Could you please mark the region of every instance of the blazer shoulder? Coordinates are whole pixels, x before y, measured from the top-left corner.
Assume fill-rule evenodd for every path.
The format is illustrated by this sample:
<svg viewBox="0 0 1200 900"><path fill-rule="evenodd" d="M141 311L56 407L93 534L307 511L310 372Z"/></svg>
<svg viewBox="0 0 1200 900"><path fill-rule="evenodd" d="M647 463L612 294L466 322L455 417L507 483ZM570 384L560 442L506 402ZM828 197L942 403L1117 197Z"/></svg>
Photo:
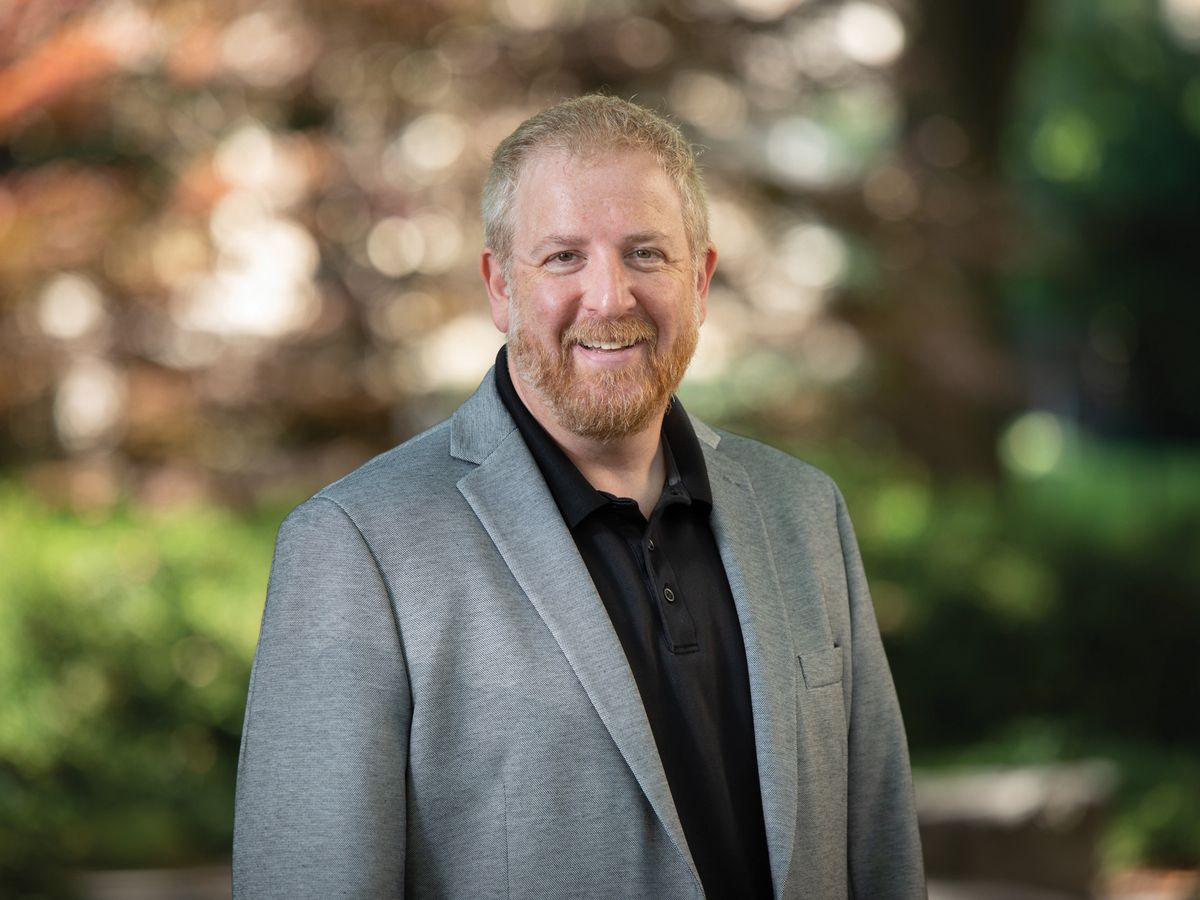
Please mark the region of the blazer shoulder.
<svg viewBox="0 0 1200 900"><path fill-rule="evenodd" d="M426 508L445 498L457 496L457 481L472 466L450 456L449 424L447 420L374 457L338 480L324 487L295 509L288 518L309 516L333 503L365 533L377 518L395 514L399 511Z"/></svg>
<svg viewBox="0 0 1200 900"><path fill-rule="evenodd" d="M841 495L833 479L821 469L771 445L721 429L712 429L721 438L714 452L724 455L740 464L749 475L756 491L762 496L782 495L793 496L798 493L806 496L835 499Z"/></svg>

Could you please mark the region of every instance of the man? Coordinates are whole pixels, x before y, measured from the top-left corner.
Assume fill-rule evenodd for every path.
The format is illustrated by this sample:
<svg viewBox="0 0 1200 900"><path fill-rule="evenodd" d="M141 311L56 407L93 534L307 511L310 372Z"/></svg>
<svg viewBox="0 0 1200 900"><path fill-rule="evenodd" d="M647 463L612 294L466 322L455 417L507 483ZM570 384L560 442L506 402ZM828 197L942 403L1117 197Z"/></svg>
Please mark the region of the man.
<svg viewBox="0 0 1200 900"><path fill-rule="evenodd" d="M717 255L708 237L703 191L690 149L676 129L645 109L614 98L588 95L529 119L497 149L484 193L485 248L481 266L495 324L508 338L493 370L453 418L366 464L295 510L280 531L247 708L239 770L233 882L238 897L683 897L908 898L924 894L905 738L850 525L840 495L827 477L782 453L691 420L673 395L695 347Z"/></svg>

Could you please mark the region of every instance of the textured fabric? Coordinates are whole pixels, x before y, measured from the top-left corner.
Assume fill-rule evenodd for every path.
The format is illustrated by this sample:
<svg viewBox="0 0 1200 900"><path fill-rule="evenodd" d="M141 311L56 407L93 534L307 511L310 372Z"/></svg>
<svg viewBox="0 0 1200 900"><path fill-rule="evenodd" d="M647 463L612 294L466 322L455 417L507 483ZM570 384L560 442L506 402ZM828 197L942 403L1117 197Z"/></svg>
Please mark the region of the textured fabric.
<svg viewBox="0 0 1200 900"><path fill-rule="evenodd" d="M697 897L703 894L634 680L610 620L552 498L489 377L451 420L370 462L293 511L280 529L251 685L239 764L234 843L234 893L239 898L522 897ZM764 814L775 896L792 898L911 898L925 896L903 727L844 503L828 477L776 450L693 423L705 453L713 497L713 531L729 578L745 643Z"/></svg>
<svg viewBox="0 0 1200 900"><path fill-rule="evenodd" d="M661 495L647 522L634 499L614 497L593 487L523 404L509 376L506 349L501 347L494 369L496 386L567 525L618 636L638 688L690 850L707 897L752 900L771 897L771 878L761 802L745 651L734 601L710 526L711 491L701 448L682 405L674 399L661 427L666 476Z"/></svg>

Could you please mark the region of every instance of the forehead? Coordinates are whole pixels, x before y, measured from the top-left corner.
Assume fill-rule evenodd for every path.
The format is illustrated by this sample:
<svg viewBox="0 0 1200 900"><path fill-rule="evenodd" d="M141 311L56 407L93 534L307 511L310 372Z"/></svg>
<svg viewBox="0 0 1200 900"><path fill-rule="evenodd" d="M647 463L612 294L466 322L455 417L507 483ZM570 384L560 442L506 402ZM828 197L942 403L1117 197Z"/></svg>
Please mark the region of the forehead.
<svg viewBox="0 0 1200 900"><path fill-rule="evenodd" d="M521 173L515 197L513 222L516 244L538 241L548 233L568 233L599 237L609 232L628 233L654 230L681 241L686 239L680 197L674 184L651 154L638 150L621 150L582 155L563 150L539 152L527 161Z"/></svg>

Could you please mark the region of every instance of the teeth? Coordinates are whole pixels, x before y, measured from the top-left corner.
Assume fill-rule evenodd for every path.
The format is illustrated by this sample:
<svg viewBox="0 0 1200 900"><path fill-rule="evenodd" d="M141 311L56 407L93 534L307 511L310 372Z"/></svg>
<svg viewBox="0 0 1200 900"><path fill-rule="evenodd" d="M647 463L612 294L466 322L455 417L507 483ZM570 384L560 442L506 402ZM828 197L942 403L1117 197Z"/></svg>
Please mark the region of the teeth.
<svg viewBox="0 0 1200 900"><path fill-rule="evenodd" d="M622 349L633 345L633 343L603 342L597 342L593 343L583 343L583 346L589 349L596 349L610 351Z"/></svg>

